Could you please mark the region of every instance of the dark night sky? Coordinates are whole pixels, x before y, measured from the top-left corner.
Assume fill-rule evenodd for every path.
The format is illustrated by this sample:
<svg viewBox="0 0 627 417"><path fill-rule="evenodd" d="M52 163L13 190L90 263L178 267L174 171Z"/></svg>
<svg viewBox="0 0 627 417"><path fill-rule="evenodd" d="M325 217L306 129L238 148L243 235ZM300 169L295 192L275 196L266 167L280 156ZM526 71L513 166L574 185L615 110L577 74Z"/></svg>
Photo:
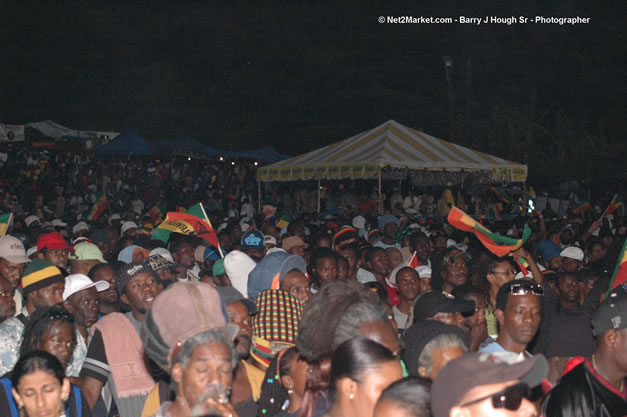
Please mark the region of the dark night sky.
<svg viewBox="0 0 627 417"><path fill-rule="evenodd" d="M84 1L80 2L0 1L0 31L2 41L0 123L19 123L49 119L77 129L121 130L132 126L151 140L191 137L219 148L241 149L271 144L282 153L297 154L331 143L393 119L431 134L532 165L538 174L552 174L545 166L559 167L564 175L593 154L603 160L591 170L615 165L624 172L625 138L625 24L623 2L566 1L548 6L539 1L437 1L366 2L350 0L338 2L287 1L261 2ZM453 17L464 16L591 17L591 23L574 26L546 25L378 24L378 16ZM453 57L453 124L449 123L449 100L442 56Z"/></svg>

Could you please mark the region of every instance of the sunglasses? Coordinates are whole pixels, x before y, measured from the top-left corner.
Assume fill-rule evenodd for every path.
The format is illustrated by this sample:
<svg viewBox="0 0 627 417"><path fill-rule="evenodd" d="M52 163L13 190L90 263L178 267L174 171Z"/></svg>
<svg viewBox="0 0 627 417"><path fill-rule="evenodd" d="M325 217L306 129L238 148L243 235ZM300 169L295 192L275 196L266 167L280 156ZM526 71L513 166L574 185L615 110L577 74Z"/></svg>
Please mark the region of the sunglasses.
<svg viewBox="0 0 627 417"><path fill-rule="evenodd" d="M524 295L530 293L538 296L542 296L544 292L543 287L539 285L534 284L530 284L525 282L526 283L519 283L513 284L510 288L510 295Z"/></svg>
<svg viewBox="0 0 627 417"><path fill-rule="evenodd" d="M504 408L511 411L515 411L518 410L524 398L532 402L538 399L537 390L530 390L527 384L523 383L520 383L509 387L504 390L491 395L479 398L463 404L459 407L464 407L483 401L487 399L491 399L493 408L498 409Z"/></svg>

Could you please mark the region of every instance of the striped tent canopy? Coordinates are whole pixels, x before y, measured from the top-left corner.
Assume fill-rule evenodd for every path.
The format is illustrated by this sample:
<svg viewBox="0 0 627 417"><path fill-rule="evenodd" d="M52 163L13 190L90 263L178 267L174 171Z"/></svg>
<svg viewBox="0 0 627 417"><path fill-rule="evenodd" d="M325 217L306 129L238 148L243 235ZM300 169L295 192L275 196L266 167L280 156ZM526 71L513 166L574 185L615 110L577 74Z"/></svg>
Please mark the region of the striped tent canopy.
<svg viewBox="0 0 627 417"><path fill-rule="evenodd" d="M381 125L334 144L261 168L257 172L257 179L261 182L334 179L372 179L381 176L385 178L405 178L409 175L424 184L434 184L468 180L468 176L481 177L481 183L498 182L525 182L527 175L527 166L490 155L439 139L391 120Z"/></svg>

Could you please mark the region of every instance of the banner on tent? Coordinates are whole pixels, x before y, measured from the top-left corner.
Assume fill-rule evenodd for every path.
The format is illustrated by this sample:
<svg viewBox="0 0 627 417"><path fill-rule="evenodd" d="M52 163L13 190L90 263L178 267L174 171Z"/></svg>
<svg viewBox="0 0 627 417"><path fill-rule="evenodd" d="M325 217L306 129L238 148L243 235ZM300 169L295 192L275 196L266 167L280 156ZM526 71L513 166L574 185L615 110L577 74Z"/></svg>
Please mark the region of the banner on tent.
<svg viewBox="0 0 627 417"><path fill-rule="evenodd" d="M25 140L25 125L18 125L0 124L0 142L21 142Z"/></svg>

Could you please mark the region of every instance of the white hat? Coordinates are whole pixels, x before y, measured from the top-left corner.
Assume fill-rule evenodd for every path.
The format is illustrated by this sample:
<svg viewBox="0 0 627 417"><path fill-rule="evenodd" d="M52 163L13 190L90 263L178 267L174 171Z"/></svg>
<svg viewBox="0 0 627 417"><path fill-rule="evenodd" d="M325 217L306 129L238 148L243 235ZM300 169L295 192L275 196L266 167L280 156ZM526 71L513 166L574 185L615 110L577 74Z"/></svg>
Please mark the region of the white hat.
<svg viewBox="0 0 627 417"><path fill-rule="evenodd" d="M278 247L275 247L271 248L266 251L266 255L268 255L275 252L284 252L288 253L283 249Z"/></svg>
<svg viewBox="0 0 627 417"><path fill-rule="evenodd" d="M265 235L264 238L264 244L272 244L276 246L277 244L276 238L273 236L269 235Z"/></svg>
<svg viewBox="0 0 627 417"><path fill-rule="evenodd" d="M60 219L55 219L52 221L52 225L56 227L60 227L62 228L67 226L67 223L64 222Z"/></svg>
<svg viewBox="0 0 627 417"><path fill-rule="evenodd" d="M31 216L27 216L24 221L27 227L30 227L36 220L38 223L40 222L38 216L34 215L29 215Z"/></svg>
<svg viewBox="0 0 627 417"><path fill-rule="evenodd" d="M365 221L366 221L364 217L360 215L358 215L352 219L352 226L356 228L357 229L364 229L365 227Z"/></svg>
<svg viewBox="0 0 627 417"><path fill-rule="evenodd" d="M158 247L153 249L149 252L149 256L158 255L167 260L173 263L174 263L174 261L171 252L164 248Z"/></svg>
<svg viewBox="0 0 627 417"><path fill-rule="evenodd" d="M217 229L218 232L224 230L228 225L227 223L223 223L219 225Z"/></svg>
<svg viewBox="0 0 627 417"><path fill-rule="evenodd" d="M240 225L242 232L246 232L249 229L250 225L242 220L241 222L240 220Z"/></svg>
<svg viewBox="0 0 627 417"><path fill-rule="evenodd" d="M7 235L0 238L0 257L5 259L12 263L19 264L31 262L31 259L27 257L25 248L21 240L11 235Z"/></svg>
<svg viewBox="0 0 627 417"><path fill-rule="evenodd" d="M533 275L530 269L527 268L527 273L525 274L522 273L522 271L520 271L514 276L514 280L516 280L526 278L533 278ZM546 270L546 268L541 265L537 264L538 267L541 272Z"/></svg>
<svg viewBox="0 0 627 417"><path fill-rule="evenodd" d="M115 214L111 215L108 221L109 225L110 224L115 220L121 220L121 216L117 213L113 213Z"/></svg>
<svg viewBox="0 0 627 417"><path fill-rule="evenodd" d="M126 231L133 229L138 228L138 226L135 222L127 221L121 224L121 234L124 235Z"/></svg>
<svg viewBox="0 0 627 417"><path fill-rule="evenodd" d="M456 246L457 242L453 239L448 238L446 244L447 248L449 248L455 246Z"/></svg>
<svg viewBox="0 0 627 417"><path fill-rule="evenodd" d="M34 246L30 248L26 251L26 256L29 258L36 253L37 253L37 248L38 247Z"/></svg>
<svg viewBox="0 0 627 417"><path fill-rule="evenodd" d="M584 258L584 254L582 250L579 248L574 246L570 246L565 248L560 252L560 256L562 257L574 259L583 262Z"/></svg>
<svg viewBox="0 0 627 417"><path fill-rule="evenodd" d="M94 282L87 276L83 274L72 274L65 277L65 286L62 297L64 302L72 295L80 291L93 287L95 287L98 292L106 291L110 286L109 282L105 281L100 281Z"/></svg>
<svg viewBox="0 0 627 417"><path fill-rule="evenodd" d="M81 221L75 225L72 229L72 233L75 234L81 231L89 231L89 225L87 225L87 223L83 221Z"/></svg>
<svg viewBox="0 0 627 417"><path fill-rule="evenodd" d="M416 268L420 278L427 278L427 277L431 278L432 274L432 270L429 266L425 265L421 265Z"/></svg>
<svg viewBox="0 0 627 417"><path fill-rule="evenodd" d="M257 264L246 254L240 251L234 250L227 254L224 259L224 267L226 274L229 278L233 287L236 289L246 297L248 297L248 274L254 269Z"/></svg>

